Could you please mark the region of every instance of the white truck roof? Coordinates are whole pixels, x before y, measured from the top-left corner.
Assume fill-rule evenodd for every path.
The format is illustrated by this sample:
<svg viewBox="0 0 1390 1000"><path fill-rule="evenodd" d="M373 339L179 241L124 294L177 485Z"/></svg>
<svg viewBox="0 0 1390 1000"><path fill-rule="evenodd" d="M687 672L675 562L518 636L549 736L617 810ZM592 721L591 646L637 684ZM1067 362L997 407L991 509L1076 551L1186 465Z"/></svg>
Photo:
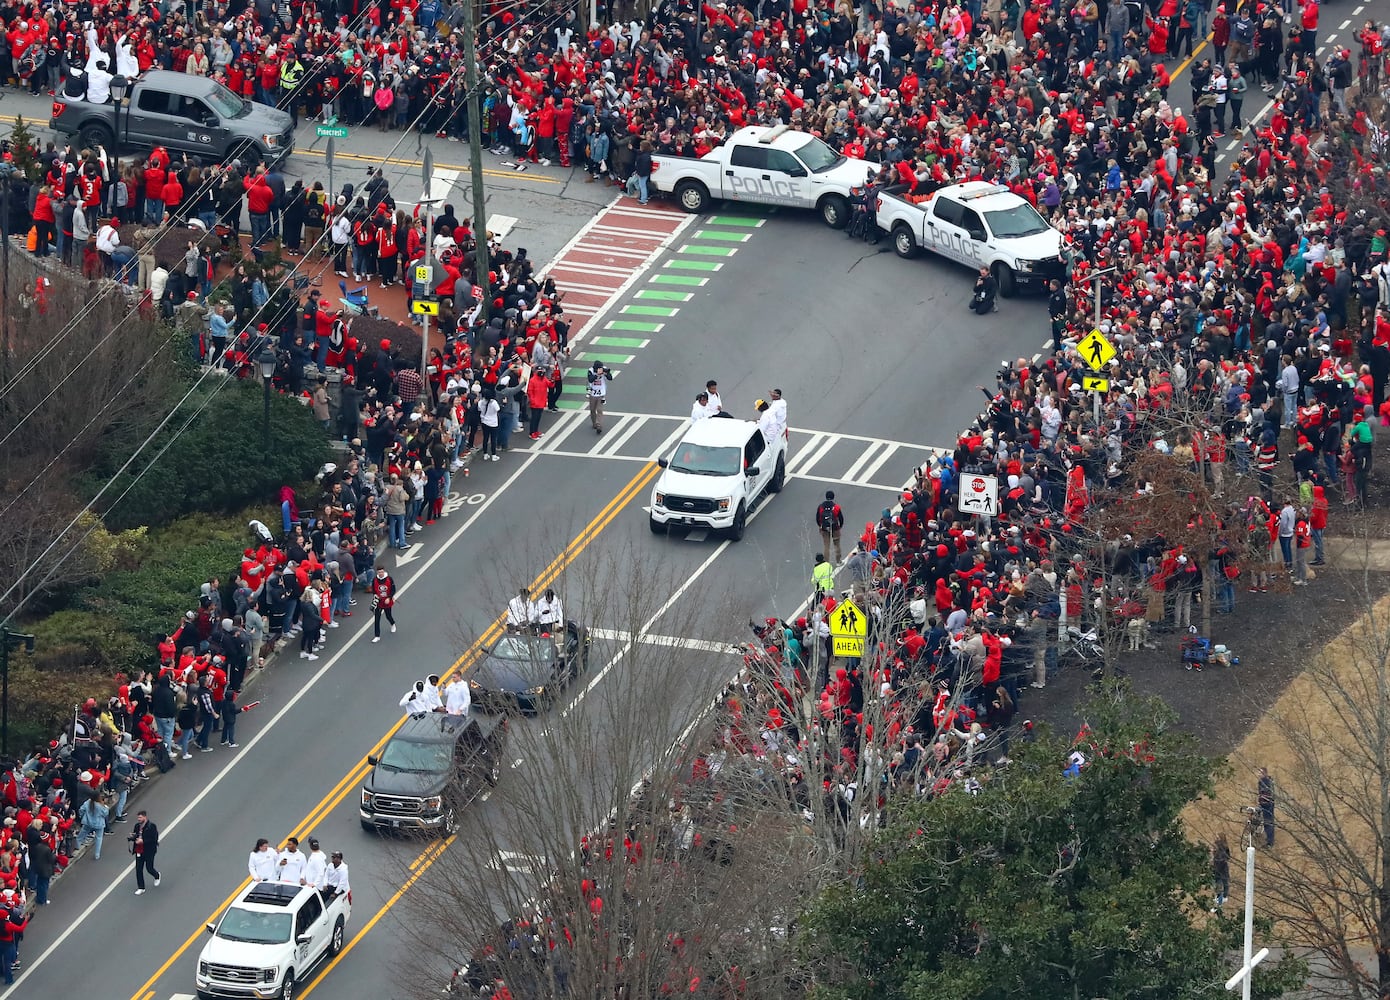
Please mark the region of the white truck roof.
<svg viewBox="0 0 1390 1000"><path fill-rule="evenodd" d="M982 212L1009 208L1024 200L1005 186L985 181L971 181L960 184L945 186L933 193L933 197L944 195L961 202L970 204L972 208Z"/></svg>

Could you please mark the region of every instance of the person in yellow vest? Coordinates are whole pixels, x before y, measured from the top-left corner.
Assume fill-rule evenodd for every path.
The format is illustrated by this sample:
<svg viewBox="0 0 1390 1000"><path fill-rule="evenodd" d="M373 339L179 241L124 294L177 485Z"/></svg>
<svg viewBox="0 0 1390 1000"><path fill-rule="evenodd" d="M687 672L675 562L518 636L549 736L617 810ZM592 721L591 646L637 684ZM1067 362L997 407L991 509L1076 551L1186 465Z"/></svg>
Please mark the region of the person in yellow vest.
<svg viewBox="0 0 1390 1000"><path fill-rule="evenodd" d="M280 69L280 78L281 102L285 109L291 114L293 126L297 128L298 122L298 108L301 96L299 90L305 73L305 69L295 50L291 47Z"/></svg>
<svg viewBox="0 0 1390 1000"><path fill-rule="evenodd" d="M816 554L811 576L816 600L817 604L826 594L832 593L834 586L834 565L827 560L823 554Z"/></svg>

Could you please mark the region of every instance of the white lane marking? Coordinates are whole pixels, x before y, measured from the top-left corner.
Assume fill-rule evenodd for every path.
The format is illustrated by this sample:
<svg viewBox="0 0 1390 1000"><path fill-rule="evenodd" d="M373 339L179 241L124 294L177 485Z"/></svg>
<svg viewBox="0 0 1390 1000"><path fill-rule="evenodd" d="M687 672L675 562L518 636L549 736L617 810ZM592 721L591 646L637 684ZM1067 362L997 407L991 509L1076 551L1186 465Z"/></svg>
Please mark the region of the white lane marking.
<svg viewBox="0 0 1390 1000"><path fill-rule="evenodd" d="M422 207L422 212L438 213L449 196L450 191L461 174L460 170L444 169L436 169L431 176L429 187L423 189L421 195L416 204Z"/></svg>
<svg viewBox="0 0 1390 1000"><path fill-rule="evenodd" d="M600 454L617 453L621 448L647 421L648 417L640 417L632 420L629 427L625 428L621 436L616 437L614 441L601 445Z"/></svg>
<svg viewBox="0 0 1390 1000"><path fill-rule="evenodd" d="M866 483L872 483L873 477L899 447L896 443L889 442L888 445L877 459L870 465L863 469L859 478Z"/></svg>
<svg viewBox="0 0 1390 1000"><path fill-rule="evenodd" d="M880 446L876 443L865 448L855 462L845 473L843 478L847 480L856 480L863 467L878 450ZM892 446L888 446L890 451Z"/></svg>
<svg viewBox="0 0 1390 1000"><path fill-rule="evenodd" d="M498 242L505 240L519 222L519 218L506 215L488 213L486 222L488 230Z"/></svg>
<svg viewBox="0 0 1390 1000"><path fill-rule="evenodd" d="M583 410L563 411L552 426L550 433L545 435L536 451L543 454L553 453L557 451L561 443L580 426L584 423L587 413Z"/></svg>
<svg viewBox="0 0 1390 1000"><path fill-rule="evenodd" d="M636 638L641 643L695 651L733 654L739 652L739 648L728 642L721 642L658 634L641 634ZM588 631L593 638L613 641L632 642L632 635L628 630L590 627Z"/></svg>
<svg viewBox="0 0 1390 1000"><path fill-rule="evenodd" d="M810 455L809 459L801 465L800 470L794 474L799 476L810 471L823 459L840 440L834 435L828 434L824 443L817 451Z"/></svg>
<svg viewBox="0 0 1390 1000"><path fill-rule="evenodd" d="M1352 24L1351 19L1345 19L1339 26L1339 30L1345 30ZM1359 7L1358 12L1359 14Z"/></svg>
<svg viewBox="0 0 1390 1000"><path fill-rule="evenodd" d="M592 253L602 256L610 255L621 257L629 257L637 259L646 259L656 252L655 248L651 250L638 250L614 247L602 244L586 243L575 244L574 251L586 253Z"/></svg>
<svg viewBox="0 0 1390 1000"><path fill-rule="evenodd" d="M790 475L796 474L804 465L809 465L815 451L829 435L823 432L813 432L811 438L801 450L795 459L786 464L785 471Z"/></svg>
<svg viewBox="0 0 1390 1000"><path fill-rule="evenodd" d="M315 690L317 684L358 640L364 638L373 626L365 618L361 626L298 691L251 739L242 744L242 748L160 832L166 837L182 825L204 799L213 793L237 764L248 759L252 750L282 722L302 699ZM130 889L129 869L123 866L121 871L33 962L26 964L22 973L0 997L13 995L34 971L44 964L106 901L121 886ZM429 569L476 520L528 470L538 456L532 454L467 518L455 530L433 555L398 588L402 594L424 576Z"/></svg>

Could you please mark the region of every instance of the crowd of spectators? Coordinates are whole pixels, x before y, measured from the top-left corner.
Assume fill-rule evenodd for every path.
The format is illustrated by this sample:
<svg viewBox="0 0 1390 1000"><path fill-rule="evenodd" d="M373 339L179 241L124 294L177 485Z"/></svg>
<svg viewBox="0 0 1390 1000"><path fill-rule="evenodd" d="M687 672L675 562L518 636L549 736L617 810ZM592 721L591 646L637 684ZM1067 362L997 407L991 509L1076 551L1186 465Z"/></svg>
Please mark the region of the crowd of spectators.
<svg viewBox="0 0 1390 1000"><path fill-rule="evenodd" d="M584 26L572 6L503 4L480 26L487 144L524 164L549 160L623 182L642 150L698 155L744 124L788 122L914 186L989 179L1026 197L1066 235L1069 268L1047 301L1055 352L1004 370L984 415L866 531L837 581L871 608L884 655L861 664L825 656L827 602L766 632L755 664L777 683L731 697L722 751L775 758L791 777L786 748L806 749L807 734L786 727L802 696L812 699L832 768L850 774L868 739L891 763L880 780L930 796L984 779L1001 758L1030 683L1041 687L1067 645L1066 625L1137 604L1149 626L1185 626L1203 595L1234 611L1236 582L1260 592L1282 568L1297 584L1326 523L1328 501L1369 502L1375 423L1384 425L1390 334L1379 85L1384 32L1370 24L1320 58L1317 5L1148 3L886 5L767 0L753 6L673 2L637 19ZM352 613L351 580L365 577L369 547L352 541L394 514L393 545L428 525L478 433L502 450L524 407L555 395L529 392L532 377L555 378L569 333L557 289L535 279L525 253L494 252L488 276L473 272L470 227L447 210L434 228L399 210L379 174L358 192L290 185L273 170L155 156L131 168L96 150L42 150L43 182L13 184L8 231L35 232L35 251L117 274L147 289L146 307L186 321L199 357L247 375L261 336L278 339L281 385L300 393L329 365L348 374L338 427L354 455L324 478L322 515L248 555L264 579L223 617L210 600L178 634L168 672L186 678L185 647L213 673L224 634L259 658L253 615L270 637L305 621ZM463 137L461 5L415 3L160 6L130 20L79 4L26 5L6 11L0 78L38 90L130 63L218 76L238 93L317 117ZM214 254L228 244L246 211L257 243L277 236L287 258L328 250L340 274L389 282L433 243L445 264L446 344L423 374L388 343L361 343L339 312L293 286L292 261L234 272L230 309L207 314ZM88 735L34 757L6 779L11 825L39 823L0 863L39 893L33 872L66 863L83 804L124 761L141 770L98 714L81 712ZM1133 450L1157 450L1198 472L1224 506L1211 551L1184 551L1143 530L1101 541L1091 529L1095 495L1152 488L1125 471ZM1101 330L1118 349L1097 421L1078 377L1089 371L1071 349L1093 327L1098 293ZM971 524L953 513L955 482L975 471L1001 477L1001 516ZM172 260L145 235L118 253L121 223L155 224L196 219L206 232ZM1270 98L1254 116L1244 105L1252 81ZM140 679L109 710L136 706ZM1222 146L1227 130L1246 138L1237 150ZM883 720L866 734L864 712Z"/></svg>

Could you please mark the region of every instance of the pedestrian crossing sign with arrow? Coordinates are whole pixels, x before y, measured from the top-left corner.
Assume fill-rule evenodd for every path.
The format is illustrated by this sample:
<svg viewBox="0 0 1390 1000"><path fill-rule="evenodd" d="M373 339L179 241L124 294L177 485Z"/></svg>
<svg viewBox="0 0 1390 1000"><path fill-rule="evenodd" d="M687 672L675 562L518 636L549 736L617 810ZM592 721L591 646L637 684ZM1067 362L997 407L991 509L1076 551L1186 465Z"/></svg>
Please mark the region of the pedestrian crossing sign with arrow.
<svg viewBox="0 0 1390 1000"><path fill-rule="evenodd" d="M1078 343L1076 349L1082 358L1095 372L1102 372L1117 353L1115 348L1099 330L1095 329Z"/></svg>
<svg viewBox="0 0 1390 1000"><path fill-rule="evenodd" d="M833 654L837 656L863 658L868 628L868 622L863 612L852 600L846 599L837 605L829 615L828 623L833 642Z"/></svg>

